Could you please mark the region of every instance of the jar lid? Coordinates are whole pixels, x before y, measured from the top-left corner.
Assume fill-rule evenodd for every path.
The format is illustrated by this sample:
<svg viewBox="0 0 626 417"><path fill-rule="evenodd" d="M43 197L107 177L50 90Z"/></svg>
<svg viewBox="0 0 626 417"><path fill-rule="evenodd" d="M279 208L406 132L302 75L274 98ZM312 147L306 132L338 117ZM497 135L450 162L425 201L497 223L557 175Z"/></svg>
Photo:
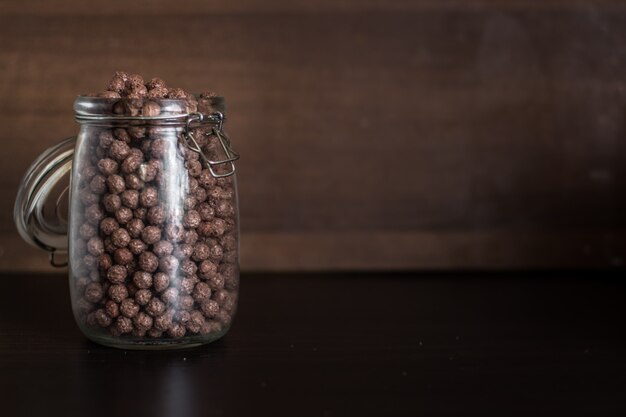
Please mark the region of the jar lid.
<svg viewBox="0 0 626 417"><path fill-rule="evenodd" d="M72 137L47 150L35 160L26 173L20 185L14 208L14 219L19 233L25 241L34 246L45 250L53 254L57 252L67 252L68 246L67 228L68 224L68 197L72 163L76 138Z"/></svg>

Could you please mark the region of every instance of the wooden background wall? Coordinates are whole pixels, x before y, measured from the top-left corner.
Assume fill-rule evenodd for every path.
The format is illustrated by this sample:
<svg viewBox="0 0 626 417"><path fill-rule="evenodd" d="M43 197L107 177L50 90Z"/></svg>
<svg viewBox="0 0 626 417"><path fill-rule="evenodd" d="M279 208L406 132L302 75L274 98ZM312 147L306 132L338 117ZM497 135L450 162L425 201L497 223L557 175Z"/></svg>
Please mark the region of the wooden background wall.
<svg viewBox="0 0 626 417"><path fill-rule="evenodd" d="M626 8L623 1L507 0L402 0L130 1L31 1L1 0L0 5L0 266L1 270L48 269L46 257L19 240L12 222L12 205L20 177L32 160L45 148L76 131L71 107L76 94L100 89L116 69L160 77L189 90L214 89L228 98L230 119L227 127L242 157L239 167L242 229L242 263L245 270L477 268L621 266L626 259Z"/></svg>

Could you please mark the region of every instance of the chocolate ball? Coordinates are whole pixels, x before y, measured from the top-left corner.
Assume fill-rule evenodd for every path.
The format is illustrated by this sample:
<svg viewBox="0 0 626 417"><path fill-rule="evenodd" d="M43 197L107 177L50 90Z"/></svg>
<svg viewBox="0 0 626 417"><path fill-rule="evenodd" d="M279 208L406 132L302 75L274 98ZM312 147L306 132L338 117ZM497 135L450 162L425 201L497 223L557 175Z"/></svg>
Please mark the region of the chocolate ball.
<svg viewBox="0 0 626 417"><path fill-rule="evenodd" d="M188 311L192 309L194 305L194 300L192 296L188 295L181 295L180 297L179 295L178 305L180 310L186 310L180 313L188 313ZM188 314L182 317L185 317L184 321L186 321L190 318ZM179 318L179 322L183 322L183 318Z"/></svg>
<svg viewBox="0 0 626 417"><path fill-rule="evenodd" d="M185 276L189 277L195 275L198 269L196 263L188 259L184 259L180 264L180 269L183 273Z"/></svg>
<svg viewBox="0 0 626 417"><path fill-rule="evenodd" d="M153 244L153 251L158 257L162 257L171 254L173 250L173 246L171 242L165 240L161 240Z"/></svg>
<svg viewBox="0 0 626 417"><path fill-rule="evenodd" d="M161 107L156 103L152 101L147 101L143 104L142 111L142 115L148 117L152 117L157 116L159 115L161 111Z"/></svg>
<svg viewBox="0 0 626 417"><path fill-rule="evenodd" d="M136 329L143 330L148 330L152 327L153 323L153 319L147 314L143 312L139 312L133 319L133 323Z"/></svg>
<svg viewBox="0 0 626 417"><path fill-rule="evenodd" d="M234 207L231 202L232 201L226 200L221 200L216 204L215 209L216 215L223 218L234 216L235 212Z"/></svg>
<svg viewBox="0 0 626 417"><path fill-rule="evenodd" d="M210 287L207 283L203 282L197 282L192 292L193 299L200 304L210 299L212 292Z"/></svg>
<svg viewBox="0 0 626 417"><path fill-rule="evenodd" d="M150 80L150 81L146 83L146 86L149 90L157 88L164 88L167 86L166 85L165 81L160 78L156 77L155 77Z"/></svg>
<svg viewBox="0 0 626 417"><path fill-rule="evenodd" d="M103 288L100 284L95 282L91 282L86 286L84 294L86 299L90 302L95 303L99 302L102 298L104 294Z"/></svg>
<svg viewBox="0 0 626 417"><path fill-rule="evenodd" d="M109 317L104 309L99 309L95 311L94 315L96 319L96 323L101 327L105 328L111 325L112 319L111 321L111 317Z"/></svg>
<svg viewBox="0 0 626 417"><path fill-rule="evenodd" d="M128 297L128 292L127 287L121 284L114 284L109 287L108 294L111 299L112 300L117 303L121 303L120 302Z"/></svg>
<svg viewBox="0 0 626 417"><path fill-rule="evenodd" d="M85 188L81 190L80 190L78 194L79 194L79 198L82 203L86 206L97 203L99 200L99 196L91 191L89 188Z"/></svg>
<svg viewBox="0 0 626 417"><path fill-rule="evenodd" d="M166 213L165 209L162 205L158 205L148 209L147 215L146 217L149 224L156 225L160 225L164 223L166 218Z"/></svg>
<svg viewBox="0 0 626 417"><path fill-rule="evenodd" d="M186 244L193 245L191 246L195 245L199 238L199 237L198 233L194 230L185 230L184 234L183 235L183 242Z"/></svg>
<svg viewBox="0 0 626 417"><path fill-rule="evenodd" d="M111 234L111 239L113 243L116 247L122 248L127 246L131 240L131 236L125 228L120 228L116 230Z"/></svg>
<svg viewBox="0 0 626 417"><path fill-rule="evenodd" d="M99 270L103 271L107 271L112 265L112 261L111 256L105 253L105 254L100 255L98 258L98 266Z"/></svg>
<svg viewBox="0 0 626 417"><path fill-rule="evenodd" d="M134 255L138 255L147 250L149 246L145 244L142 240L138 239L134 239L129 242L128 248Z"/></svg>
<svg viewBox="0 0 626 417"><path fill-rule="evenodd" d="M216 184L216 180L212 175L208 169L204 169L197 178L199 184L206 189L208 189L213 188Z"/></svg>
<svg viewBox="0 0 626 417"><path fill-rule="evenodd" d="M125 160L130 153L130 148L126 142L121 140L114 140L109 149L109 154L115 161L121 162Z"/></svg>
<svg viewBox="0 0 626 417"><path fill-rule="evenodd" d="M133 211L133 216L137 219L142 220L144 223L145 225L147 214L147 210L145 207L141 207L134 210Z"/></svg>
<svg viewBox="0 0 626 417"><path fill-rule="evenodd" d="M171 288L168 288L162 293L161 298L166 304L175 304L177 301L179 293L178 289L173 287L169 287Z"/></svg>
<svg viewBox="0 0 626 417"><path fill-rule="evenodd" d="M143 188L144 186L144 181L140 179L139 175L133 174L129 174L125 176L125 183L127 188L130 189L135 190L139 190Z"/></svg>
<svg viewBox="0 0 626 417"><path fill-rule="evenodd" d="M131 140L129 135L125 128L115 128L113 132L115 138L128 144Z"/></svg>
<svg viewBox="0 0 626 417"><path fill-rule="evenodd" d="M169 224L167 225L166 225L164 230L166 239L167 239L174 243L176 242L180 242L183 238L184 233L184 229L181 225L173 224Z"/></svg>
<svg viewBox="0 0 626 417"><path fill-rule="evenodd" d="M114 160L109 158L105 158L98 161L97 165L100 172L106 177L113 175L118 173L119 169L119 163Z"/></svg>
<svg viewBox="0 0 626 417"><path fill-rule="evenodd" d="M164 87L154 87L156 88L149 89L147 95L148 98L153 99L162 99L166 97L168 93L168 89Z"/></svg>
<svg viewBox="0 0 626 417"><path fill-rule="evenodd" d="M209 246L203 243L198 243L194 245L193 250L192 259L196 261L202 261L208 259L210 255L210 250Z"/></svg>
<svg viewBox="0 0 626 417"><path fill-rule="evenodd" d="M125 206L131 209L136 209L139 205L139 193L137 190L127 189L121 193L120 197L120 202Z"/></svg>
<svg viewBox="0 0 626 417"><path fill-rule="evenodd" d="M223 248L218 244L216 243L210 246L210 252L209 256L212 261L219 262L223 257Z"/></svg>
<svg viewBox="0 0 626 417"><path fill-rule="evenodd" d="M127 223L126 228L129 234L132 238L137 238L141 236L141 232L142 232L144 228L144 224L142 220L134 218Z"/></svg>
<svg viewBox="0 0 626 417"><path fill-rule="evenodd" d="M167 330L168 335L172 338L181 338L185 336L186 332L186 328L182 325L178 323L173 323Z"/></svg>
<svg viewBox="0 0 626 417"><path fill-rule="evenodd" d="M150 300L152 297L152 292L148 289L139 289L135 294L135 300L137 304L141 306L145 306Z"/></svg>
<svg viewBox="0 0 626 417"><path fill-rule="evenodd" d="M188 160L185 164L186 167L190 176L195 177L199 176L203 169L202 163L200 161L196 160Z"/></svg>
<svg viewBox="0 0 626 417"><path fill-rule="evenodd" d="M130 221L133 217L133 211L130 209L126 207L120 207L120 209L115 212L115 217L119 224L123 224L124 225Z"/></svg>
<svg viewBox="0 0 626 417"><path fill-rule="evenodd" d="M89 184L89 187L91 191L99 195L104 193L106 190L106 177L103 175L95 175L91 180Z"/></svg>
<svg viewBox="0 0 626 417"><path fill-rule="evenodd" d="M225 280L223 276L219 273L217 273L212 275L205 281L208 283L212 290L216 290L223 289L225 285Z"/></svg>
<svg viewBox="0 0 626 417"><path fill-rule="evenodd" d="M115 230L119 229L119 225L117 221L112 218L108 217L103 219L100 223L100 231L107 236L112 234Z"/></svg>
<svg viewBox="0 0 626 417"><path fill-rule="evenodd" d="M155 272L159 266L159 260L157 256L153 253L148 251L145 251L139 255L138 265L140 269L144 271L151 272Z"/></svg>
<svg viewBox="0 0 626 417"><path fill-rule="evenodd" d="M157 242L161 239L161 229L156 226L148 226L143 229L141 233L141 237L144 242L149 245L153 244Z"/></svg>
<svg viewBox="0 0 626 417"><path fill-rule="evenodd" d="M105 311L108 316L112 318L116 318L119 314L119 305L115 302L111 300L108 300L105 304Z"/></svg>
<svg viewBox="0 0 626 417"><path fill-rule="evenodd" d="M179 264L178 259L172 255L166 255L159 259L158 266L160 271L173 275L177 271Z"/></svg>
<svg viewBox="0 0 626 417"><path fill-rule="evenodd" d="M165 310L165 305L159 298L155 297L153 297L148 303L145 308L145 312L152 317L156 317L162 315Z"/></svg>
<svg viewBox="0 0 626 417"><path fill-rule="evenodd" d="M210 318L216 317L219 311L219 305L216 301L209 299L207 300L206 300L200 304L201 310L205 316L205 317Z"/></svg>
<svg viewBox="0 0 626 417"><path fill-rule="evenodd" d="M132 318L136 316L139 311L140 307L134 300L130 298L125 298L127 299L122 300L120 304L120 310L121 314L129 318Z"/></svg>
<svg viewBox="0 0 626 417"><path fill-rule="evenodd" d="M146 187L140 194L140 202L142 206L147 208L152 207L158 204L158 190L154 187Z"/></svg>
<svg viewBox="0 0 626 417"><path fill-rule="evenodd" d="M188 244L182 244L175 247L173 252L172 254L179 260L190 257L193 252L193 246Z"/></svg>
<svg viewBox="0 0 626 417"><path fill-rule="evenodd" d="M107 194L103 197L102 202L104 207L107 212L111 213L115 213L121 206L121 201L120 196L119 196L115 194Z"/></svg>
<svg viewBox="0 0 626 417"><path fill-rule="evenodd" d="M200 215L197 211L193 210L190 210L184 215L183 220L183 225L188 228L195 228L199 226L202 220Z"/></svg>
<svg viewBox="0 0 626 417"><path fill-rule="evenodd" d="M116 284L120 284L124 282L127 276L127 270L125 266L121 265L112 265L107 271L107 279L112 283ZM115 300L118 302L120 301Z"/></svg>
<svg viewBox="0 0 626 417"><path fill-rule="evenodd" d="M150 161L142 163L139 167L137 171L138 175L140 179L146 182L154 181L158 174L160 169L161 165L158 161L154 160L150 160Z"/></svg>
<svg viewBox="0 0 626 417"><path fill-rule="evenodd" d="M87 251L91 254L95 256L101 255L104 251L104 244L102 239L96 236L95 236L91 238L90 238L87 243Z"/></svg>
<svg viewBox="0 0 626 417"><path fill-rule="evenodd" d="M125 247L124 248L116 249L114 253L113 258L116 264L122 265L126 265L130 264L133 260L134 259L133 254L130 250Z"/></svg>
<svg viewBox="0 0 626 417"><path fill-rule="evenodd" d="M202 221L206 221L210 220L214 217L215 213L215 210L208 203L204 202L202 203L197 205L196 209Z"/></svg>
<svg viewBox="0 0 626 417"><path fill-rule="evenodd" d="M88 223L83 223L79 228L79 233L80 237L86 240L90 239L91 237L95 236L97 230L94 226Z"/></svg>
<svg viewBox="0 0 626 417"><path fill-rule="evenodd" d="M120 333L123 334L130 333L133 329L132 321L130 318L123 316L119 316L116 320L114 325L116 330Z"/></svg>
<svg viewBox="0 0 626 417"><path fill-rule="evenodd" d="M125 90L125 81L122 77L116 76L114 76L109 83L107 90L115 92L121 95Z"/></svg>
<svg viewBox="0 0 626 417"><path fill-rule="evenodd" d="M143 271L138 271L134 273L133 278L133 282L138 288L142 289L146 289L151 287L153 282L153 278L151 274L147 272Z"/></svg>
<svg viewBox="0 0 626 417"><path fill-rule="evenodd" d="M133 153L129 153L122 163L121 168L122 173L127 174L131 174L138 170L143 161L143 154L139 155Z"/></svg>
<svg viewBox="0 0 626 417"><path fill-rule="evenodd" d="M215 275L217 272L217 265L215 264L209 260L205 260L200 263L198 270L200 277L204 279L208 279Z"/></svg>
<svg viewBox="0 0 626 417"><path fill-rule="evenodd" d="M154 275L153 280L153 284L155 291L160 292L164 291L168 287L170 283L170 279L168 274L161 272L159 272Z"/></svg>
<svg viewBox="0 0 626 417"><path fill-rule="evenodd" d="M153 325L157 330L166 331L173 323L173 319L174 315L173 311L168 311L161 314L155 317ZM153 300L157 300L154 297Z"/></svg>
<svg viewBox="0 0 626 417"><path fill-rule="evenodd" d="M192 275L193 276L188 276L179 281L179 292L184 295L190 295L192 292L197 282L199 281L197 277Z"/></svg>
<svg viewBox="0 0 626 417"><path fill-rule="evenodd" d="M124 178L119 175L115 174L107 177L106 183L108 188L109 192L113 194L119 194L125 190L125 183Z"/></svg>
<svg viewBox="0 0 626 417"><path fill-rule="evenodd" d="M98 204L94 204L86 208L85 213L85 217L88 222L95 226L97 226L104 217L104 211L100 208Z"/></svg>

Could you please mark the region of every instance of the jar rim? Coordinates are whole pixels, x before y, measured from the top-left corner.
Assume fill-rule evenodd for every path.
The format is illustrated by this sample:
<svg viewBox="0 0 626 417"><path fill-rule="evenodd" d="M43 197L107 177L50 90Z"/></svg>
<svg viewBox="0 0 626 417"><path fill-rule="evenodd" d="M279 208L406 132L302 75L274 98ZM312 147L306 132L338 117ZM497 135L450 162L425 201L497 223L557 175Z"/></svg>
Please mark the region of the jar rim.
<svg viewBox="0 0 626 417"><path fill-rule="evenodd" d="M224 119L225 107L225 101L223 97L215 96L204 100L211 100L199 110L195 104L186 99L163 99L141 98L108 98L85 96L77 96L73 105L76 121L80 123L109 122L124 122L141 123L148 122L172 124L184 124L191 115L202 115L201 121L211 123L219 123ZM148 103L153 103L159 106L157 115L141 115L141 109ZM202 99L199 95L195 95L196 100Z"/></svg>

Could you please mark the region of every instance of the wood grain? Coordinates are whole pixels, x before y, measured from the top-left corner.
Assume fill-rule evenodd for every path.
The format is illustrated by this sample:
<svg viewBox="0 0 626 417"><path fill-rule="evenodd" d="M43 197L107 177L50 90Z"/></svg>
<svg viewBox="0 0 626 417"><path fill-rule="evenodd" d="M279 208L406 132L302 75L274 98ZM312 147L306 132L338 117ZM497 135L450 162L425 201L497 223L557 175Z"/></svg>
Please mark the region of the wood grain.
<svg viewBox="0 0 626 417"><path fill-rule="evenodd" d="M169 2L129 3L128 8L91 6L71 0L56 3L4 1L0 7L0 117L5 145L0 166L0 254L0 269L42 268L44 263L16 237L10 214L20 176L40 151L76 131L70 106L76 94L101 89L116 68L161 77L190 90L212 88L227 97L229 105L229 131L242 157L239 168L241 204L243 268L259 270L357 268L407 269L418 268L532 266L620 266L625 260L626 158L624 111L626 100L626 9L618 2L513 1L481 2L355 2L269 2L262 9L253 1L233 5L197 2L176 10Z"/></svg>

